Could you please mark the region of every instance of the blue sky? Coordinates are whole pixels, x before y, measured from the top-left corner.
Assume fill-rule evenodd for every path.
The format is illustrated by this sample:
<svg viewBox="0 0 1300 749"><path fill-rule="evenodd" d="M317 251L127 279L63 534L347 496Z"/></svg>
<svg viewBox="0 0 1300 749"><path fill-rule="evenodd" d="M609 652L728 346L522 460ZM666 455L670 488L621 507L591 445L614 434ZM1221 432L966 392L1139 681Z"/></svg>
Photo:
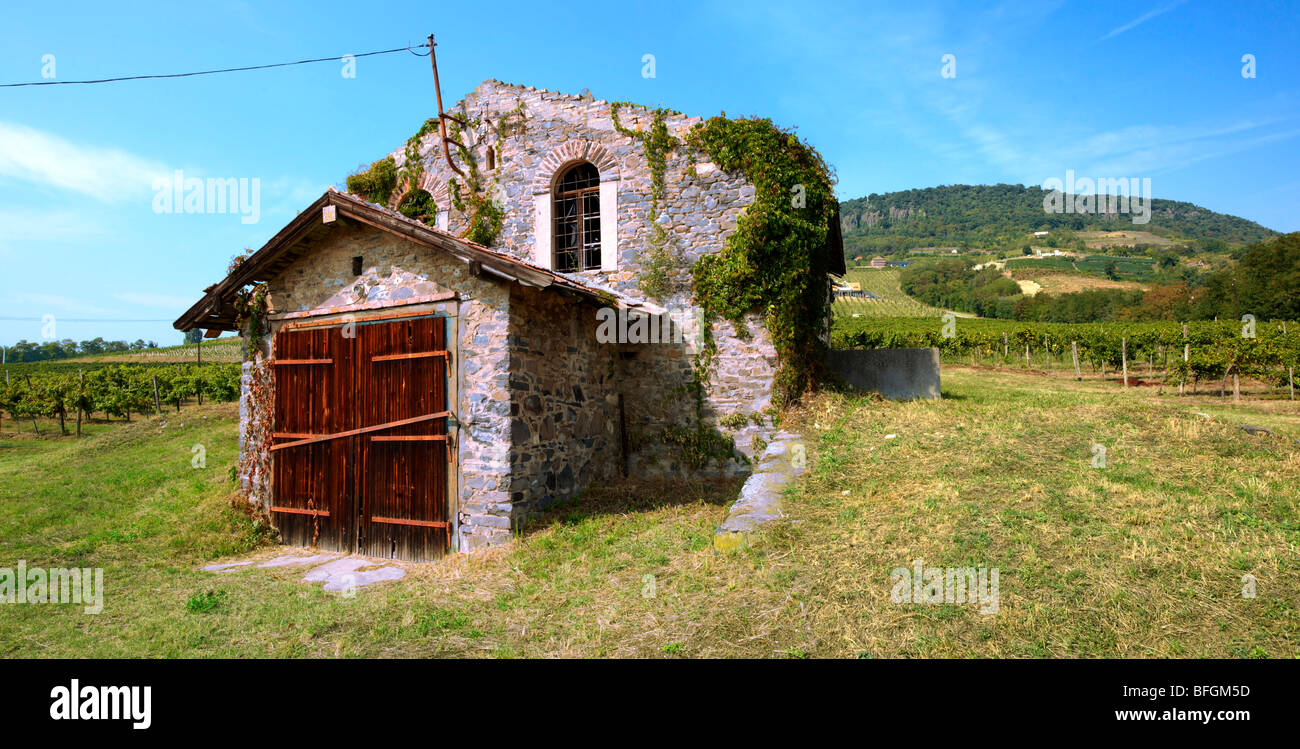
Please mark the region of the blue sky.
<svg viewBox="0 0 1300 749"><path fill-rule="evenodd" d="M485 78L665 106L693 114L761 115L798 128L836 167L841 198L937 184L1006 182L1037 185L1070 169L1083 176L1151 177L1154 196L1189 201L1286 231L1300 230L1300 9L1294 3L1143 0L1126 4L1039 1L994 3L668 2L570 2L561 3L110 3L8 4L0 34L0 83L41 80L47 54L53 55L55 80L176 72L333 56L416 44L437 33L443 89L449 106ZM339 63L173 80L0 90L0 343L41 339L43 315L54 315L56 338L180 341L170 322L221 276L232 254L259 246L328 186L401 144L435 109L428 59L404 54L358 59L355 78L345 78ZM259 222L245 225L237 214L155 213L153 179L180 170L188 177L257 178L261 186ZM956 77L941 76L944 55L956 56ZM644 54L655 55L655 78L642 78ZM1256 78L1241 76L1246 54L1255 55Z"/></svg>

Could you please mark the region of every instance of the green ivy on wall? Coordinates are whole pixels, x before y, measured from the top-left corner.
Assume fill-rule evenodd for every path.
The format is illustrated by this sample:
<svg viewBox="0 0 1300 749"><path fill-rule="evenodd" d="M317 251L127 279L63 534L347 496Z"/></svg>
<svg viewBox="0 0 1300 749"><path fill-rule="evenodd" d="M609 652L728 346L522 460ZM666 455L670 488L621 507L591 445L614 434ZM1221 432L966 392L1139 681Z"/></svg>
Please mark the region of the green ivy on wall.
<svg viewBox="0 0 1300 749"><path fill-rule="evenodd" d="M392 156L387 156L371 164L369 168L347 177L346 184L348 192L364 197L371 202L386 206L398 182L398 172L395 161Z"/></svg>
<svg viewBox="0 0 1300 749"><path fill-rule="evenodd" d="M420 147L424 137L438 129L438 119L428 118L422 125L419 130L406 141L404 153L405 158L403 166L399 175L408 190L418 189L420 180L424 172L424 163L420 151Z"/></svg>
<svg viewBox="0 0 1300 749"><path fill-rule="evenodd" d="M707 156L724 171L743 174L756 190L755 199L739 219L722 252L701 257L692 268L695 296L708 321L703 332L703 345L695 361L695 387L701 391L709 375L716 347L710 324L718 318L729 320L743 337L745 313L760 311L781 361L774 385L774 399L783 404L795 401L824 375L825 345L822 341L829 301L828 229L834 217L833 173L815 149L767 119L714 117L693 127L684 144ZM650 126L644 131L627 127L619 120L619 111L634 104L619 101L610 105L614 130L641 143L651 175L651 236L647 268L640 279L642 290L652 297L665 291L664 253L665 230L656 222L664 193L668 156L680 143L668 132L666 117L672 110L654 109Z"/></svg>
<svg viewBox="0 0 1300 749"><path fill-rule="evenodd" d="M245 360L255 358L257 353L262 351L266 335L270 329L268 317L268 286L263 282L237 292L233 301L236 312L236 326L241 329L246 337Z"/></svg>
<svg viewBox="0 0 1300 749"><path fill-rule="evenodd" d="M767 119L714 117L691 128L687 144L706 155L724 171L743 173L756 190L754 201L740 216L721 253L702 256L692 268L696 298L708 320L723 318L742 330L744 315L755 310L762 314L780 361L774 384L774 402L791 404L825 377L825 344L822 339L827 319L830 289L828 231L835 214L834 178L829 167L815 149L788 130L781 129ZM710 333L697 360L701 383L706 378L716 346Z"/></svg>
<svg viewBox="0 0 1300 749"><path fill-rule="evenodd" d="M397 211L405 216L419 220L426 224L432 225L436 221L437 206L431 194L422 188L415 188L408 191L397 206Z"/></svg>
<svg viewBox="0 0 1300 749"><path fill-rule="evenodd" d="M245 338L244 354L246 360L254 356L262 349L266 334L270 329L268 317L269 312L268 299L269 289L267 283L258 283L244 287L236 292L233 303L236 312L235 323ZM252 256L253 250L246 249L243 253L233 256L227 268L227 275L232 274Z"/></svg>
<svg viewBox="0 0 1300 749"><path fill-rule="evenodd" d="M630 102L615 102L610 104L610 116L616 131L641 143L651 174L651 208L650 219L652 223L658 216L659 205L664 193L668 156L677 143L667 129L666 116L676 112L661 108L651 110L652 118L650 126L646 131L634 130L621 123L618 113L623 107L640 107Z"/></svg>
<svg viewBox="0 0 1300 749"><path fill-rule="evenodd" d="M650 298L663 298L672 292L671 273L676 264L669 233L658 220L661 201L664 195L668 156L679 143L669 133L665 117L674 111L661 108L651 110L652 120L646 131L632 129L623 124L619 118L619 111L624 108L640 106L627 102L610 103L610 116L616 131L640 143L651 174L651 209L648 216L651 227L645 260L637 279L639 288Z"/></svg>
<svg viewBox="0 0 1300 749"><path fill-rule="evenodd" d="M504 210L486 191L474 155L465 143L465 129L477 130L482 123L476 118L465 117L466 127L453 120L449 127L451 138L458 143L457 148L467 172L463 188L455 178L451 179L449 185L456 210L468 214L468 226L463 235L466 239L481 245L491 247L496 240L503 226ZM509 117L509 112L496 129L498 148L505 136L505 124ZM516 109L522 112L522 104Z"/></svg>

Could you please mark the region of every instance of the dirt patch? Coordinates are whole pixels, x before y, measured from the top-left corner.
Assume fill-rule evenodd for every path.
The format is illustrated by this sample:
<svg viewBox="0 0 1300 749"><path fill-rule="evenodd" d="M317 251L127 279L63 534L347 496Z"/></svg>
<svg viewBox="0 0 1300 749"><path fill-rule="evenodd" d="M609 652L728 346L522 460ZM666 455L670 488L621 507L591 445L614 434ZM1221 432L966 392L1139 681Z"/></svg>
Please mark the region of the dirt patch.
<svg viewBox="0 0 1300 749"><path fill-rule="evenodd" d="M1131 281L1119 281L1056 269L1041 269L1025 268L1006 271L1003 275L1014 280L1021 285L1022 292L1028 295L1039 293L1059 294L1101 289L1146 290L1146 285ZM1038 287L1034 292L1026 291L1026 285L1031 283Z"/></svg>

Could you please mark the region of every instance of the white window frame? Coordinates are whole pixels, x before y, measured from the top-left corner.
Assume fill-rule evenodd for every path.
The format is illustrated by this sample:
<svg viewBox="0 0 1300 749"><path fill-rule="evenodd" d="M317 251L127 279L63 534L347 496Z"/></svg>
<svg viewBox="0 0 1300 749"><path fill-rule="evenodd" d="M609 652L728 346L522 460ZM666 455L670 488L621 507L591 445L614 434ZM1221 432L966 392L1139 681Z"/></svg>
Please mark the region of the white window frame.
<svg viewBox="0 0 1300 749"><path fill-rule="evenodd" d="M618 196L621 179L613 177L606 179L603 174L599 186L600 223L601 233L601 272L613 271L618 269L618 224L617 220ZM534 264L550 270L555 270L553 251L553 228L554 183L550 188L544 192L534 194ZM574 164L569 163L556 170L555 175L561 175Z"/></svg>

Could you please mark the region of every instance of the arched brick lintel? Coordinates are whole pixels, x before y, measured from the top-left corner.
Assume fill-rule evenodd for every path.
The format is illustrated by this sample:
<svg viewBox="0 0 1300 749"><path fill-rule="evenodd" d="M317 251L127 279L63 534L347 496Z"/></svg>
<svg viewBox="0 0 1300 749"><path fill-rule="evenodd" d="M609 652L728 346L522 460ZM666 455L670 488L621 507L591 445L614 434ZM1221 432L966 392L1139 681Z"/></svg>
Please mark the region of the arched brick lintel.
<svg viewBox="0 0 1300 749"><path fill-rule="evenodd" d="M448 211L451 204L451 196L447 183L441 180L430 170L426 170L420 177L420 188L430 193L439 211Z"/></svg>
<svg viewBox="0 0 1300 749"><path fill-rule="evenodd" d="M586 161L595 166L600 174L601 182L620 179L618 161L606 147L596 142L580 140L575 140L564 143L547 154L539 165L532 182L532 193L535 195L549 192L556 174L565 167L575 162Z"/></svg>

